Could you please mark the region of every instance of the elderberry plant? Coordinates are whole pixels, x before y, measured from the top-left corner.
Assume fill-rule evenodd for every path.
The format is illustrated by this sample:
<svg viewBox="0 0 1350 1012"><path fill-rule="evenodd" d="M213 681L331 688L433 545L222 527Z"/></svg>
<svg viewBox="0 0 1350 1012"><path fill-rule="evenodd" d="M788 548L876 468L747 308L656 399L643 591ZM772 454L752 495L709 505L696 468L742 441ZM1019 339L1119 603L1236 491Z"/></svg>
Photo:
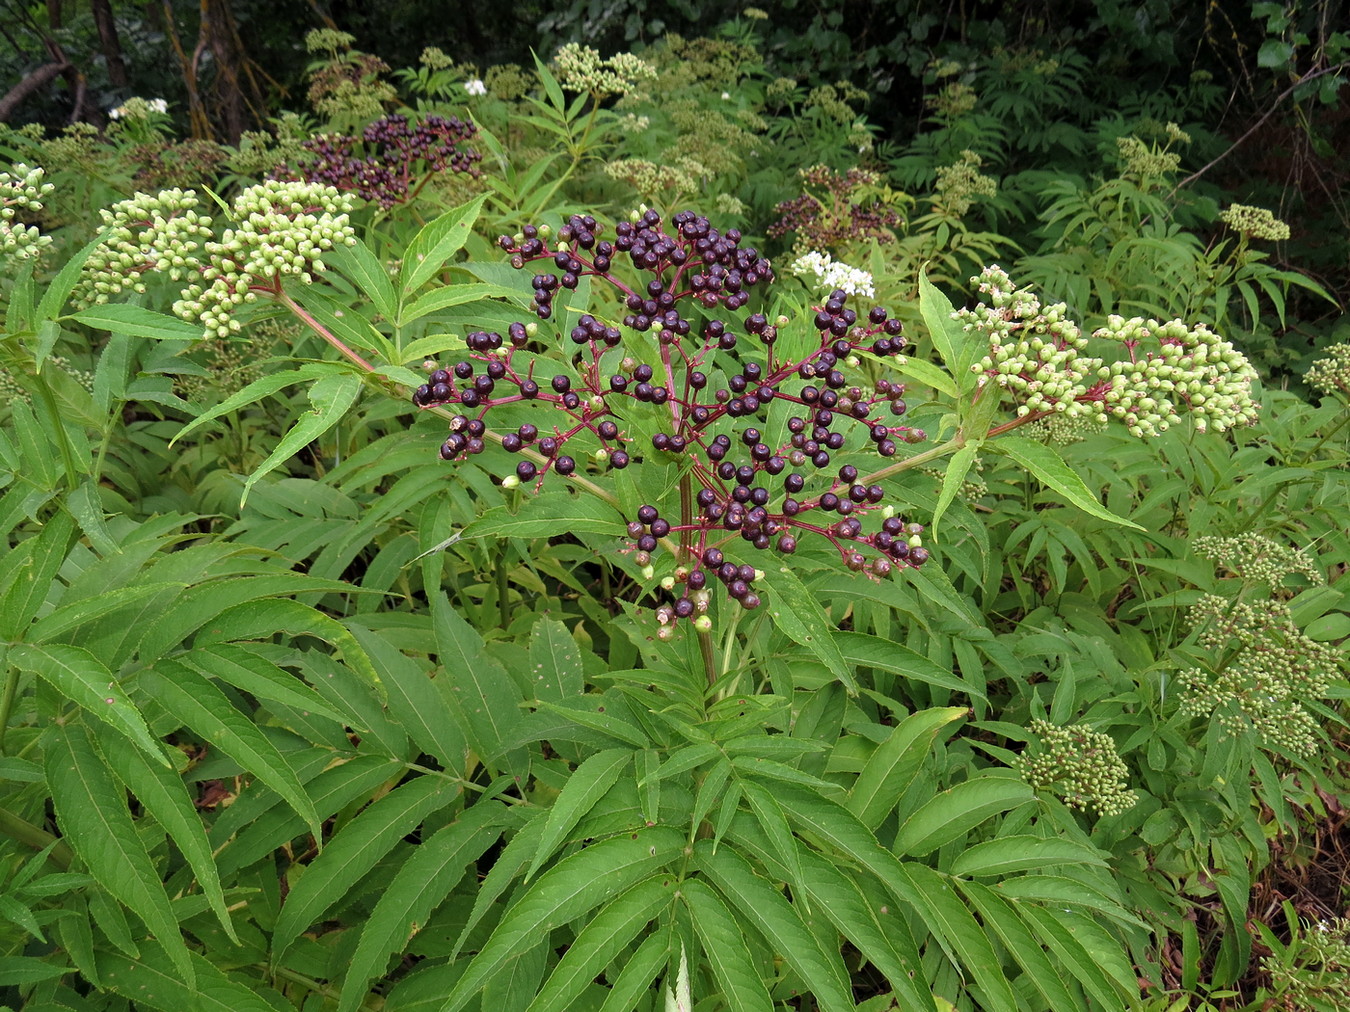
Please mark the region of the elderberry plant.
<svg viewBox="0 0 1350 1012"><path fill-rule="evenodd" d="M571 373L554 374L545 387L534 378L539 330L513 322L505 334L481 331L467 335L468 358L434 371L412 395L416 406L454 409L440 455L451 462L482 452L492 409L521 401L538 405L537 420L497 434L505 450L531 451L505 483L541 483L548 475L679 461L682 472L679 514L644 503L627 523L637 563L646 568L663 542L675 551L677 565L666 589L679 588L674 602L656 610L663 637L686 618L701 632L710 630L709 589L716 581L747 610L760 606L756 566L731 560L737 543L790 556L804 535L828 540L848 569L880 577L927 561L920 524L909 522L886 504L887 490L838 457L865 448L884 460L927 434L900 421L907 412L904 383L858 377L860 350L885 359L901 351L900 325L879 305L860 317L839 288L829 294L812 319L816 336L805 354L782 354L777 330L788 323L754 310L738 318L753 294L775 281L773 266L734 229L720 230L694 211L680 211L666 223L660 213L646 208L617 225L610 240L592 215L573 215L557 234L533 224L497 241L515 269L539 264L533 280L535 314L543 321L553 317L555 297L590 276L617 289L626 312L616 321L582 313L569 332ZM774 400L793 404L784 439L768 429L767 410ZM637 439L630 421L635 405L651 412L658 428L648 439Z"/></svg>

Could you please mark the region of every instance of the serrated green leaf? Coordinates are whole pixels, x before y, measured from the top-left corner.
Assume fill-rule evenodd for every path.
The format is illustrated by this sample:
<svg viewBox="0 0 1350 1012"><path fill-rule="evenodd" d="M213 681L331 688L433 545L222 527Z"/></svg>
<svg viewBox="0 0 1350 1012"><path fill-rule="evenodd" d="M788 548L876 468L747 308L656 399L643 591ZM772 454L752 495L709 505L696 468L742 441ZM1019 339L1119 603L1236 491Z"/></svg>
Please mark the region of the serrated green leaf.
<svg viewBox="0 0 1350 1012"><path fill-rule="evenodd" d="M688 879L683 884L681 893L690 910L695 931L702 943L705 957L711 967L713 978L720 988L726 1004L737 1012L773 1012L773 1003L761 980L759 971L747 945L742 931L722 900L700 879Z"/></svg>
<svg viewBox="0 0 1350 1012"><path fill-rule="evenodd" d="M174 977L160 947L152 943L145 943L140 959L109 951L98 951L97 964L105 988L137 1003L166 1012L293 1012L292 1007L282 996L261 984L251 986L227 975L201 955L192 952L192 965L196 975L195 986L186 986Z"/></svg>
<svg viewBox="0 0 1350 1012"><path fill-rule="evenodd" d="M966 848L952 861L950 874L979 877L990 876L1002 877L1020 872L1070 864L1105 866L1106 862L1098 851L1074 840L1016 835L985 841Z"/></svg>
<svg viewBox="0 0 1350 1012"><path fill-rule="evenodd" d="M835 634L835 639L847 663L856 666L865 666L957 692L980 699L986 698L983 691L946 668L902 644L867 634L841 630Z"/></svg>
<svg viewBox="0 0 1350 1012"><path fill-rule="evenodd" d="M834 678L843 684L852 696L857 694L858 686L852 669L846 662L834 637L834 628L818 601L788 566L771 566L766 571L765 581L770 591L767 609L777 628L799 645L807 648L824 664Z"/></svg>
<svg viewBox="0 0 1350 1012"><path fill-rule="evenodd" d="M272 962L275 967L295 939L335 903L344 898L360 879L405 836L411 833L429 815L453 802L462 793L458 786L444 777L422 776L403 784L368 806L330 840L321 853L307 866L305 875L291 888L276 924L272 941Z"/></svg>
<svg viewBox="0 0 1350 1012"><path fill-rule="evenodd" d="M136 337L164 340L178 340L193 341L200 340L202 333L201 327L155 311L127 303L109 303L92 306L73 315L75 321L95 329Z"/></svg>
<svg viewBox="0 0 1350 1012"><path fill-rule="evenodd" d="M405 303L412 294L442 269L449 258L464 246L488 194L480 194L461 206L449 210L424 226L406 247L400 272L399 286L402 299Z"/></svg>
<svg viewBox="0 0 1350 1012"><path fill-rule="evenodd" d="M40 982L57 978L72 972L72 968L58 964L54 964L32 957L16 955L0 957L0 987L15 988L27 988Z"/></svg>
<svg viewBox="0 0 1350 1012"><path fill-rule="evenodd" d="M141 713L107 668L88 651L80 647L61 644L32 645L16 643L8 649L8 662L19 669L33 672L56 687L59 692L129 739L147 754L166 767L170 764L160 744L152 735Z"/></svg>
<svg viewBox="0 0 1350 1012"><path fill-rule="evenodd" d="M417 319L443 309L487 299L509 299L519 297L519 291L498 285L479 283L467 283L435 289L422 294L404 308L398 322L399 326L403 326ZM413 341L403 349L403 362L409 362L435 354L455 345L444 344L445 334ZM462 337L458 346L463 347Z"/></svg>
<svg viewBox="0 0 1350 1012"><path fill-rule="evenodd" d="M188 951L164 887L132 821L123 787L117 783L92 745L83 725L52 725L46 733L47 752L45 774L59 826L64 837L91 872L114 897L134 912L165 948L180 977L190 985L194 979Z"/></svg>
<svg viewBox="0 0 1350 1012"><path fill-rule="evenodd" d="M310 382L331 374L336 367L330 364L311 363L292 370L270 373L252 382L223 401L199 414L177 432L170 441L170 446L208 422L258 401L287 387L306 382Z"/></svg>
<svg viewBox="0 0 1350 1012"><path fill-rule="evenodd" d="M281 796L305 821L316 840L322 838L320 820L294 770L276 747L248 717L235 708L226 695L212 682L184 664L163 659L152 669L142 672L140 682L145 691L179 721L224 753Z"/></svg>
<svg viewBox="0 0 1350 1012"><path fill-rule="evenodd" d="M94 479L85 480L79 487L70 491L65 498L65 505L95 550L104 556L121 554L122 550L108 529Z"/></svg>
<svg viewBox="0 0 1350 1012"><path fill-rule="evenodd" d="M488 510L446 543L486 537L510 537L533 538L557 536L561 533L584 533L623 536L624 520L613 507L599 499L554 489L528 499L516 513L508 512L505 506Z"/></svg>
<svg viewBox="0 0 1350 1012"><path fill-rule="evenodd" d="M610 749L593 754L584 760L573 772L550 808L537 851L524 877L527 884L541 866L550 858L566 836L612 787L621 773L632 762L633 752L629 749Z"/></svg>
<svg viewBox="0 0 1350 1012"><path fill-rule="evenodd" d="M892 358L885 359L886 364L894 370L953 398L959 396L957 385L947 372L924 359L913 356L905 356L902 361Z"/></svg>
<svg viewBox="0 0 1350 1012"><path fill-rule="evenodd" d="M619 952L643 933L643 929L672 899L680 882L674 875L658 875L640 882L590 918L568 946L565 954L525 1012L551 1012L567 1008L604 969Z"/></svg>
<svg viewBox="0 0 1350 1012"><path fill-rule="evenodd" d="M465 774L467 743L463 732L443 691L424 666L394 647L383 637L360 626L354 626L352 632L377 669L390 713L413 740L420 750L436 757L444 770L461 777ZM438 678L449 677L443 673Z"/></svg>
<svg viewBox="0 0 1350 1012"><path fill-rule="evenodd" d="M959 888L979 914L982 923L998 937L1003 946L1024 970L1027 978L1045 998L1050 1009L1069 1009L1075 1007L1075 1002L1034 936L1023 920L1017 908L985 886L971 882L958 882Z"/></svg>
<svg viewBox="0 0 1350 1012"><path fill-rule="evenodd" d="M908 715L875 750L855 782L846 805L866 828L875 830L904 795L928 757L937 735L945 727L969 714L966 708L949 707L924 710Z"/></svg>
<svg viewBox="0 0 1350 1012"><path fill-rule="evenodd" d="M540 704L540 709L562 715L582 726L606 734L612 738L640 748L650 747L652 743L651 739L633 724L606 713L599 712L580 701L564 705L543 700Z"/></svg>
<svg viewBox="0 0 1350 1012"><path fill-rule="evenodd" d="M900 828L893 848L897 854L920 856L956 839L995 815L1035 801L1035 791L1020 778L997 776L981 776L957 784L931 798L912 814Z"/></svg>
<svg viewBox="0 0 1350 1012"><path fill-rule="evenodd" d="M307 392L313 409L303 413L270 454L246 479L240 501L242 507L253 485L264 476L287 461L340 422L357 399L363 387L361 378L350 373L330 374L313 383Z"/></svg>
<svg viewBox="0 0 1350 1012"><path fill-rule="evenodd" d="M1033 901L1056 907L1075 906L1094 910L1123 924L1148 930L1146 924L1129 914L1117 900L1101 893L1080 881L1064 877L1045 874L1026 874L1000 881L994 888L999 894L1016 900ZM1242 909L1245 914L1246 895L1245 890L1241 896Z"/></svg>
<svg viewBox="0 0 1350 1012"><path fill-rule="evenodd" d="M348 628L327 614L298 601L285 598L267 598L234 605L213 615L208 628L200 631L194 644L194 649L207 643L237 640L268 640L280 631L290 636L308 635L321 640L340 651L346 669L357 675L382 697L384 690L380 677L358 641ZM302 585L297 590L311 589ZM315 590L325 589L320 585Z"/></svg>
<svg viewBox="0 0 1350 1012"><path fill-rule="evenodd" d="M446 681L447 695L472 747L482 761L490 761L500 754L513 726L522 719L520 692L503 667L486 654L483 642L476 630L451 606L447 597L442 593L431 596L432 619L437 651Z"/></svg>
<svg viewBox="0 0 1350 1012"><path fill-rule="evenodd" d="M156 595L165 590L182 589L187 585L180 582L139 582L131 586L110 589L93 596L63 604L50 613L35 621L30 628L26 638L30 643L45 643L63 635L85 623L90 622L119 609Z"/></svg>
<svg viewBox="0 0 1350 1012"><path fill-rule="evenodd" d="M667 962L670 955L670 935L663 931L648 936L626 962L613 983L609 993L599 1012L632 1012L642 995L649 992L654 979Z"/></svg>
<svg viewBox="0 0 1350 1012"><path fill-rule="evenodd" d="M969 370L974 358L973 352L976 339L965 332L963 325L952 318L954 308L949 298L932 284L924 268L919 274L919 298L920 312L934 345L960 391L964 394L974 386L976 378Z"/></svg>
<svg viewBox="0 0 1350 1012"><path fill-rule="evenodd" d="M560 702L580 696L584 690L583 670L580 649L566 627L556 619L541 616L532 627L530 639L530 684L535 687L534 697Z"/></svg>
<svg viewBox="0 0 1350 1012"><path fill-rule="evenodd" d="M760 784L744 779L741 783L742 790L752 812L774 849L776 857L787 871L787 878L794 891L794 895L800 895L805 912L810 915L809 900L806 894L798 843L791 831L782 809L767 789Z"/></svg>
<svg viewBox="0 0 1350 1012"><path fill-rule="evenodd" d="M413 934L426 924L433 910L448 896L464 875L470 862L477 860L500 835L501 810L495 803L487 802L468 809L453 822L419 844L380 895L376 905L362 925L360 939L347 967L338 1004L338 1012L352 1012L360 1005L369 982L383 972L390 955L402 951Z"/></svg>
<svg viewBox="0 0 1350 1012"><path fill-rule="evenodd" d="M1060 919L1060 915L1033 903L1017 903L1016 908L1041 941L1082 985L1091 997L1105 1008L1120 1008L1121 998L1110 977L1101 969L1093 955L1089 953Z"/></svg>
<svg viewBox="0 0 1350 1012"><path fill-rule="evenodd" d="M132 793L147 812L171 838L191 868L203 893L229 938L237 944L239 940L228 912L216 865L208 843L204 825L181 777L171 770L150 762L141 751L119 736L108 736L99 747L110 769Z"/></svg>
<svg viewBox="0 0 1350 1012"><path fill-rule="evenodd" d="M107 231L101 231L64 264L56 276L46 284L44 293L35 311L34 317L37 322L54 320L63 307L81 276L85 263L97 248L103 243L107 236ZM196 332L194 338L200 337L200 333Z"/></svg>
<svg viewBox="0 0 1350 1012"><path fill-rule="evenodd" d="M941 490L930 523L932 536L937 539L939 520L951 503L959 493L966 476L974 463L980 444L976 442L961 447L950 459L943 476Z"/></svg>
<svg viewBox="0 0 1350 1012"><path fill-rule="evenodd" d="M955 892L950 881L928 867L907 861L901 868L901 873L907 877L916 895L918 912L926 925L938 939L952 960L974 979L983 996L982 1007L994 1012L1018 1012L1019 1007L1016 996L1001 969L998 958L984 930Z"/></svg>
<svg viewBox="0 0 1350 1012"><path fill-rule="evenodd" d="M302 681L261 656L233 643L205 643L182 655L181 660L205 676L217 678L260 699L277 702L304 712L312 712L353 728L361 729L361 722L353 713L340 711L331 706Z"/></svg>
<svg viewBox="0 0 1350 1012"><path fill-rule="evenodd" d="M59 512L46 521L38 535L22 543L8 555L4 571L0 573L0 638L8 640L20 639L25 629L42 607L52 589L52 582L65 559L75 532L74 520L64 512Z"/></svg>
<svg viewBox="0 0 1350 1012"><path fill-rule="evenodd" d="M852 1012L853 1006L849 976L837 951L825 952L792 904L729 844L714 850L705 840L695 845L694 862L732 905L742 919L753 925L770 943L775 953L784 958L791 969L811 990L822 1012ZM804 899L808 894L805 888L799 894L794 886L794 895Z"/></svg>
<svg viewBox="0 0 1350 1012"><path fill-rule="evenodd" d="M1138 530L1145 530L1139 524L1118 516L1102 506L1076 473L1052 447L1022 437L1002 436L985 443L986 447L1004 454L1028 470L1040 481L1060 494L1073 505L1098 518Z"/></svg>
<svg viewBox="0 0 1350 1012"><path fill-rule="evenodd" d="M537 941L540 934L580 916L609 901L678 856L684 845L683 835L664 827L655 827L601 841L571 855L543 874L509 909L445 1001L439 1012L458 1012L491 976Z"/></svg>
<svg viewBox="0 0 1350 1012"><path fill-rule="evenodd" d="M353 281L359 289L369 300L375 311L391 323L395 323L398 315L398 306L393 283L382 262L364 242L358 240L354 245L338 247L325 254L325 263L336 268Z"/></svg>
<svg viewBox="0 0 1350 1012"><path fill-rule="evenodd" d="M305 821L291 809L282 805L280 797L261 785L252 785L218 818L210 838L213 846L219 849L217 864L223 876L227 876L262 859L306 831ZM306 781L306 788L321 819L329 818L348 805L367 799L407 771L402 762L384 756L362 755L337 764ZM328 763L332 757L320 756L321 762ZM237 810L241 813L234 819L226 819Z"/></svg>

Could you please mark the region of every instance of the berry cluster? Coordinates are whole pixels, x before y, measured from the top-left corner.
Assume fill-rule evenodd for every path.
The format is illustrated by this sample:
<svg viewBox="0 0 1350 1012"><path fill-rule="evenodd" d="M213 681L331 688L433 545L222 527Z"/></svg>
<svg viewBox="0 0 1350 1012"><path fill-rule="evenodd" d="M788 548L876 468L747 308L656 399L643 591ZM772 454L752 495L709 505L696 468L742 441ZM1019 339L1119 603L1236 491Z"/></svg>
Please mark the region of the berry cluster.
<svg viewBox="0 0 1350 1012"><path fill-rule="evenodd" d="M903 217L895 208L904 198L885 187L876 173L860 168L853 168L842 174L821 164L799 170L806 190L801 196L778 204L774 210L781 218L767 229L770 238L796 233L794 249L799 252L832 249L855 242L887 244L896 240L896 230L904 225Z"/></svg>
<svg viewBox="0 0 1350 1012"><path fill-rule="evenodd" d="M429 115L416 124L403 115L387 115L367 125L359 138L342 134L322 136L305 141L303 147L315 157L300 161L293 171L284 166L276 172L279 178L301 178L307 182L331 185L340 191L353 191L366 200L379 203L384 209L407 201L420 183L434 174L448 171L477 177L482 154L464 145L476 136L478 127L457 118Z"/></svg>
<svg viewBox="0 0 1350 1012"><path fill-rule="evenodd" d="M801 535L816 534L832 543L849 569L883 577L899 566L920 566L928 557L921 526L894 515L882 486L863 478L856 463L836 459L868 448L883 459L927 435L898 421L905 415L904 385L883 378L864 383L850 380L863 352L882 358L901 351L900 323L878 306L861 319L838 289L815 310L809 351L785 357L778 353L778 330L789 322L752 311L739 320L726 313L744 308L752 290L773 280L773 267L733 229L721 232L691 210L674 214L668 231L659 213L644 209L616 227L614 240L603 239L596 218L575 215L553 236L535 225L498 240L514 266L546 265L533 281L536 315L547 321L554 313L554 297L588 275L614 285L623 299L619 321L583 312L562 341L574 372L535 378L538 324L512 323L505 334L478 331L467 336L469 358L433 372L412 396L417 407L455 407L440 455L450 461L481 452L489 435L485 415L500 404L532 402L557 412L554 426L529 423L494 435L505 449L523 455L506 485L542 480L551 470L565 476L591 468L623 468L637 462L682 463L686 492L678 514L662 515L656 505L644 505L628 528L638 564L646 568L663 541L677 538L676 567L666 590L682 585L674 604L657 613L664 630L690 615L703 624L714 578L747 609L757 607L756 568L729 560L730 542L792 554ZM781 432L768 431L768 408L774 401L792 405ZM614 272L623 263L648 280L630 285ZM628 419L647 411L639 439ZM583 438L588 452L565 452ZM634 340L634 334L653 334L656 340Z"/></svg>

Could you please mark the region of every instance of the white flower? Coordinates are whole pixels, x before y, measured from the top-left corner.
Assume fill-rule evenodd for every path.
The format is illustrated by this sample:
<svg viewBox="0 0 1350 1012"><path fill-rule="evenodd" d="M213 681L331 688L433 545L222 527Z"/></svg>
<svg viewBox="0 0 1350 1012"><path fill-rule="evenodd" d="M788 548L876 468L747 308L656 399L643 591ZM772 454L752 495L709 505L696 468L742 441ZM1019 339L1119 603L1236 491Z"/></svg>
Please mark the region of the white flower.
<svg viewBox="0 0 1350 1012"><path fill-rule="evenodd" d="M468 94L472 96L481 96L486 95L487 91L485 84L481 79L471 79L465 83L465 89Z"/></svg>
<svg viewBox="0 0 1350 1012"><path fill-rule="evenodd" d="M120 119L123 114L123 107L119 106L109 110L109 117L114 120Z"/></svg>
<svg viewBox="0 0 1350 1012"><path fill-rule="evenodd" d="M790 270L799 277L815 276L821 289L827 291L839 289L850 295L862 295L869 298L875 295L873 277L869 272L832 260L830 256L816 251L810 251L800 257L790 265Z"/></svg>
<svg viewBox="0 0 1350 1012"><path fill-rule="evenodd" d="M148 100L148 104L152 111L162 114L167 114L168 108L166 100L159 98Z"/></svg>
<svg viewBox="0 0 1350 1012"><path fill-rule="evenodd" d="M731 100L731 95L729 91L724 91L721 95L722 100L727 101Z"/></svg>

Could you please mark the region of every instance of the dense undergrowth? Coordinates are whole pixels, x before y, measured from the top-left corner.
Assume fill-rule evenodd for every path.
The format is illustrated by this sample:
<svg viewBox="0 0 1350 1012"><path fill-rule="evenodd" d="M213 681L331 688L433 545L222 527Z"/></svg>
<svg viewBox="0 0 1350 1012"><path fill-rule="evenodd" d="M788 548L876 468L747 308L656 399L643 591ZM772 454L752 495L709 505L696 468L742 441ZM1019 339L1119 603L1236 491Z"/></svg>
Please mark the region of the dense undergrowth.
<svg viewBox="0 0 1350 1012"><path fill-rule="evenodd" d="M1109 112L1076 103L1089 67L1077 54L1010 50L929 67L929 117L912 138L879 137L852 85L804 87L765 61L752 11L708 38L667 37L635 55L568 46L531 66L462 67L435 50L395 73L334 30L311 34L310 108L232 146L175 138L158 102L128 101L109 128L0 133L4 404L0 408L0 783L0 987L14 1009L679 1010L1343 1009L1350 1006L1345 644L1350 632L1350 349L1337 325L1339 274L1299 269L1287 223L1192 173L1216 153L1218 95L1202 77Z"/></svg>

